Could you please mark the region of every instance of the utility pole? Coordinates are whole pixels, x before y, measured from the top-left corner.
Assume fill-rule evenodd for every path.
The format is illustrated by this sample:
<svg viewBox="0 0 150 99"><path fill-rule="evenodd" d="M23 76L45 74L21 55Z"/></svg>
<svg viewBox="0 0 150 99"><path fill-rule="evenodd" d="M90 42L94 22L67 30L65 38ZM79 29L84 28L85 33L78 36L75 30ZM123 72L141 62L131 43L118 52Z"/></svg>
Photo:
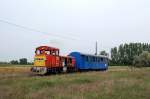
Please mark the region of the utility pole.
<svg viewBox="0 0 150 99"><path fill-rule="evenodd" d="M96 46L95 50L95 52L96 50L95 55L99 54L97 53L98 45L96 40L96 44L95 48Z"/></svg>

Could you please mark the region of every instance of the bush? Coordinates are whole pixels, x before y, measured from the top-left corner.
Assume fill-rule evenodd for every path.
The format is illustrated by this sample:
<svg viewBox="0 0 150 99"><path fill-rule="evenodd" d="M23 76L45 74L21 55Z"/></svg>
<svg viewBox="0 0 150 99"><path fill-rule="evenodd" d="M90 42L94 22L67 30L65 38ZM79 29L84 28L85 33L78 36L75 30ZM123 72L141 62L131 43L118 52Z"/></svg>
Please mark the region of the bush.
<svg viewBox="0 0 150 99"><path fill-rule="evenodd" d="M20 63L16 60L13 60L9 62L12 64L18 64Z"/></svg>
<svg viewBox="0 0 150 99"><path fill-rule="evenodd" d="M26 58L21 58L20 60L19 58L19 63L22 65L27 65L28 63Z"/></svg>
<svg viewBox="0 0 150 99"><path fill-rule="evenodd" d="M142 54L138 55L140 56L135 56L133 62L133 66L138 67L150 67L150 53L146 51L143 51Z"/></svg>

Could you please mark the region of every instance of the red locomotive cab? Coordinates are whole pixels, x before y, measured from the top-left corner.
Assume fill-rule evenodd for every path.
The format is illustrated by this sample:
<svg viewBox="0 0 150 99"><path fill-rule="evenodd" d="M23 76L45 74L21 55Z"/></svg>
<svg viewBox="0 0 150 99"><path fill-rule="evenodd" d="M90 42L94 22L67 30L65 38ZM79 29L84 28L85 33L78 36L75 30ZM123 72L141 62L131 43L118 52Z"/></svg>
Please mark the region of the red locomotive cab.
<svg viewBox="0 0 150 99"><path fill-rule="evenodd" d="M43 74L43 71L44 73L48 71L49 68L58 67L59 65L59 49L52 47L45 46L41 46L37 48L36 48L34 60L34 65L31 70L35 72L38 72Z"/></svg>

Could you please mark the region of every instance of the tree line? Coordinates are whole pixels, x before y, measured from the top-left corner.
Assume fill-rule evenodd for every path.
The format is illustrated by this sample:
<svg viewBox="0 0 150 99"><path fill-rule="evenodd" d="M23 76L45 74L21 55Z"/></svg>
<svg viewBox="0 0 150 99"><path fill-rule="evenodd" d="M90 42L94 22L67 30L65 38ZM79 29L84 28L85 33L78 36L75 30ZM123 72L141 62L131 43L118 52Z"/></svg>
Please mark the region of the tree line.
<svg viewBox="0 0 150 99"><path fill-rule="evenodd" d="M126 44L122 44L117 47L111 48L111 56L110 65L128 65L143 66L150 66L150 44L146 43L128 43L130 44L124 43Z"/></svg>
<svg viewBox="0 0 150 99"><path fill-rule="evenodd" d="M32 62L28 62L27 58L22 58L18 60L12 60L9 62L0 62L0 64L7 64L20 65L32 65L33 63Z"/></svg>

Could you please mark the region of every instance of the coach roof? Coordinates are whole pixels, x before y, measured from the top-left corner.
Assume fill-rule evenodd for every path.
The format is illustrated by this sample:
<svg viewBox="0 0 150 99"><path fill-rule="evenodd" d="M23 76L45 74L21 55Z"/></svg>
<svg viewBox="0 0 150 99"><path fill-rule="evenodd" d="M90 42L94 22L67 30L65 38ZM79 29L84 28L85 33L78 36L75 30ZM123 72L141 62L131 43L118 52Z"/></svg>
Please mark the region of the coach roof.
<svg viewBox="0 0 150 99"><path fill-rule="evenodd" d="M102 58L109 58L107 56L101 55L96 55L88 54L80 52L73 52L71 53L75 53L85 56L97 57Z"/></svg>

